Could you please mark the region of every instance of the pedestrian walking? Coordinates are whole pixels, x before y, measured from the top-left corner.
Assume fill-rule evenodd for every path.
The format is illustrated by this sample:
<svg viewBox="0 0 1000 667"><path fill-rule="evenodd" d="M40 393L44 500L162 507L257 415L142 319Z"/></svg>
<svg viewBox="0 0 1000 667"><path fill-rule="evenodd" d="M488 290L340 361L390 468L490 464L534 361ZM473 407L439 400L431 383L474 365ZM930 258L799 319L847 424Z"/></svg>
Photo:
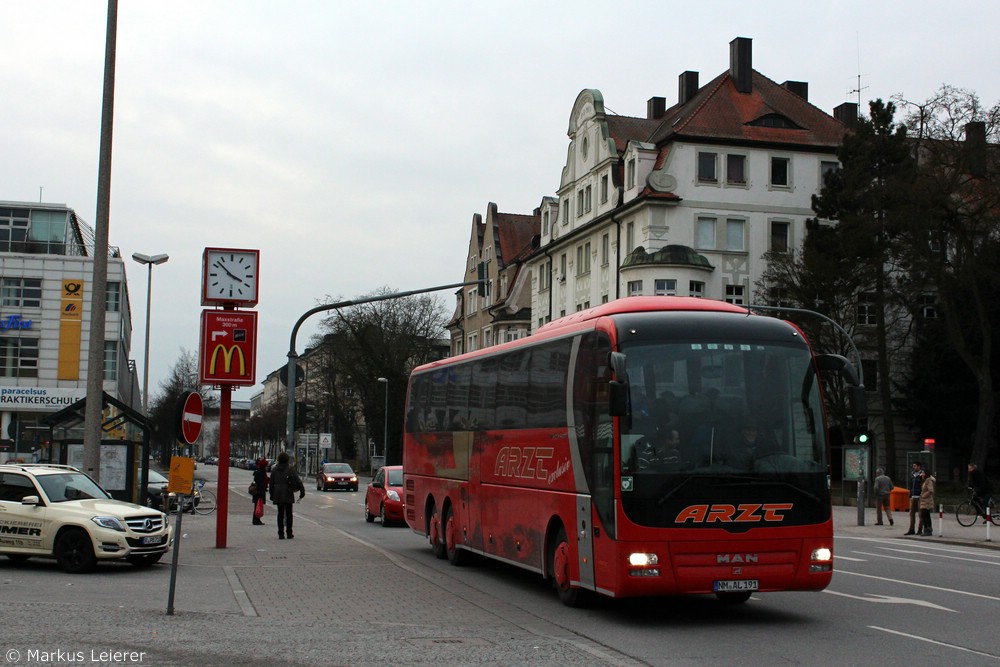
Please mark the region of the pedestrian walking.
<svg viewBox="0 0 1000 667"><path fill-rule="evenodd" d="M890 505L891 493L894 487L893 483L890 477L886 475L883 468L877 468L874 483L874 491L876 503L877 517L876 525L883 525L883 509L890 526L894 525Z"/></svg>
<svg viewBox="0 0 1000 667"><path fill-rule="evenodd" d="M920 522L921 529L918 534L925 536L930 536L933 534L932 527L931 512L934 507L936 479L933 474L927 471L923 471L923 480L921 484L921 491L919 499L920 515L921 515Z"/></svg>
<svg viewBox="0 0 1000 667"><path fill-rule="evenodd" d="M905 535L914 535L919 513L919 505L922 482L923 482L922 469L922 465L919 461L915 461L912 465L911 475L908 485L908 489L910 498L909 519L909 527Z"/></svg>
<svg viewBox="0 0 1000 667"><path fill-rule="evenodd" d="M293 516L292 509L295 493L298 492L300 501L305 496L305 488L297 472L289 464L289 457L286 451L281 451L277 458L277 463L272 467L270 483L270 498L277 508L277 526L279 539L293 539Z"/></svg>
<svg viewBox="0 0 1000 667"><path fill-rule="evenodd" d="M264 525L262 520L263 514L263 510L267 497L268 485L269 479L267 473L267 459L261 458L256 462L256 466L253 475L253 481L251 485L255 492L251 497L253 503L252 512L253 519L252 525Z"/></svg>

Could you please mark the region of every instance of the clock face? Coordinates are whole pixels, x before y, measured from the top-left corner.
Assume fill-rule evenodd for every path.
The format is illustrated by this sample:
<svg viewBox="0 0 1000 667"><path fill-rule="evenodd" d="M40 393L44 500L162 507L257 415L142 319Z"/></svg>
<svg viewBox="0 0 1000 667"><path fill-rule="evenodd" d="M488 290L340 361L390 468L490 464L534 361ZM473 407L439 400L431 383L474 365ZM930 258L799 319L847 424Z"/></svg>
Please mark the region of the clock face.
<svg viewBox="0 0 1000 667"><path fill-rule="evenodd" d="M240 303L253 304L257 303L258 270L257 261L258 255L256 251L243 251L220 249L207 249L205 255L205 273L203 301L214 303Z"/></svg>

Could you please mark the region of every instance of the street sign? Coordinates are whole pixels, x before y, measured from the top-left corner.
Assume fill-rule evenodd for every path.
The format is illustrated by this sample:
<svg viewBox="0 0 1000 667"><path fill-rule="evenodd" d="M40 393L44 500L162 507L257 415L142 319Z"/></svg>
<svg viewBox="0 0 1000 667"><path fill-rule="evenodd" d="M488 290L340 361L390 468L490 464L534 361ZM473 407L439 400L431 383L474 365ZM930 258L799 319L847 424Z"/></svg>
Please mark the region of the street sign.
<svg viewBox="0 0 1000 667"><path fill-rule="evenodd" d="M196 392L190 392L181 400L180 421L178 432L181 439L188 444L194 444L198 438L201 431L204 411L202 398L200 394Z"/></svg>
<svg viewBox="0 0 1000 667"><path fill-rule="evenodd" d="M201 325L200 352L200 383L211 385L252 385L256 383L256 353L257 313L253 311L215 310L206 310L202 312Z"/></svg>

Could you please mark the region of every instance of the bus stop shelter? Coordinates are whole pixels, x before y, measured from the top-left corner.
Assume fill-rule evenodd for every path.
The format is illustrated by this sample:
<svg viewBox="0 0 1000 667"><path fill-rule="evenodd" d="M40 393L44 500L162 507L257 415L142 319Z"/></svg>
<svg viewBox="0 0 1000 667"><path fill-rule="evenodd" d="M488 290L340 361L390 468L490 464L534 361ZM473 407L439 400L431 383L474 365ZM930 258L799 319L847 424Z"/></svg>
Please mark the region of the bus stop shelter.
<svg viewBox="0 0 1000 667"><path fill-rule="evenodd" d="M100 483L114 498L145 505L147 498L148 474L151 424L145 416L105 392L102 392L102 415L107 415L101 424L102 434L123 430L128 435L114 439L101 437ZM75 429L85 422L87 398L83 398L57 412L50 414L39 421L50 429L48 462L71 465L83 469L83 440ZM137 442L134 437L137 432L142 435Z"/></svg>

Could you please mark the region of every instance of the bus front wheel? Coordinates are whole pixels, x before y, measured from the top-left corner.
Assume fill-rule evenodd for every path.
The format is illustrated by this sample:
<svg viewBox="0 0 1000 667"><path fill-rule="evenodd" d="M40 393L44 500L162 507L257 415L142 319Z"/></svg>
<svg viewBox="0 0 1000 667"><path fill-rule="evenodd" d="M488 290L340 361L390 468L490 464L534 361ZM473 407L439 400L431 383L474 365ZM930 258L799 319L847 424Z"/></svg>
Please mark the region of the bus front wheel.
<svg viewBox="0 0 1000 667"><path fill-rule="evenodd" d="M573 549L569 543L565 529L560 527L553 544L553 548L550 557L550 571L552 575L552 584L563 604L570 607L580 607L585 605L589 598L588 591L575 587L571 585L571 564L573 560Z"/></svg>

